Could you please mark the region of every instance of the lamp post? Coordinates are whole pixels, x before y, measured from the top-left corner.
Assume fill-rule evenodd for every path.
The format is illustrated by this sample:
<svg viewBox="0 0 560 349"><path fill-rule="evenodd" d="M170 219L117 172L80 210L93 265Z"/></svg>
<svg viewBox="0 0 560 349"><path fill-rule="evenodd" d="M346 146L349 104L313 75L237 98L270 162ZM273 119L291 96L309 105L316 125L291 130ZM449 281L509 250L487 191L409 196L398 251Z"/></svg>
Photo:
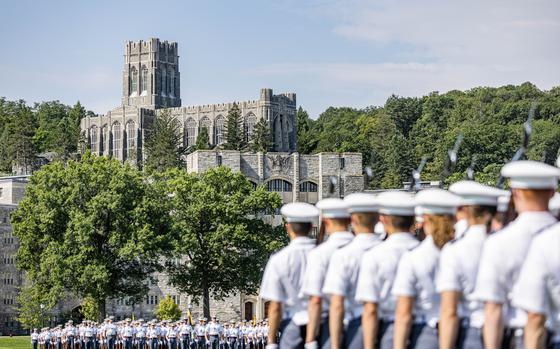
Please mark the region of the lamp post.
<svg viewBox="0 0 560 349"><path fill-rule="evenodd" d="M40 312L41 327L44 327L44 311L45 305L41 303L40 306L41 311Z"/></svg>

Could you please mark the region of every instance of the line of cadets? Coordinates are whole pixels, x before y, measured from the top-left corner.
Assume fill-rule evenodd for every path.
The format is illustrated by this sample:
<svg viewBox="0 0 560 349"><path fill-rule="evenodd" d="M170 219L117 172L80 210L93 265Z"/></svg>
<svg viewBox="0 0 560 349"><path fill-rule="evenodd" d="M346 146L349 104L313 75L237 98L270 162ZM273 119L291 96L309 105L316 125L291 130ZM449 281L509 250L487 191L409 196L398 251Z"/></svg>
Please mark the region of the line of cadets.
<svg viewBox="0 0 560 349"><path fill-rule="evenodd" d="M411 348L469 348L560 348L560 226L557 222L559 202L557 188L560 169L534 161L516 161L505 165L500 173L509 180L510 192L471 181L461 181L450 186L449 190L427 189L415 194L399 191L384 192L376 196L364 193L351 194L343 199L330 198L319 201L315 206L303 203L290 203L281 208L291 243L268 260L259 295L269 301L269 349L306 348L398 349ZM308 237L313 225L320 218L322 231L316 241ZM375 227L382 225L385 235L377 234ZM323 231L328 238L322 243Z"/></svg>
<svg viewBox="0 0 560 349"><path fill-rule="evenodd" d="M251 322L243 321L237 323L233 320L222 325L215 316L207 323L207 318L199 318L197 325L193 326L188 318L177 322L165 321L158 322L154 320L147 322L141 319L134 321L127 319L113 324L113 317L108 317L101 325L91 321L85 321L75 327L71 319L64 327L60 325L52 329L44 328L39 332L35 328L31 336L32 349L265 349L267 342L268 327L267 320L256 322L254 327Z"/></svg>

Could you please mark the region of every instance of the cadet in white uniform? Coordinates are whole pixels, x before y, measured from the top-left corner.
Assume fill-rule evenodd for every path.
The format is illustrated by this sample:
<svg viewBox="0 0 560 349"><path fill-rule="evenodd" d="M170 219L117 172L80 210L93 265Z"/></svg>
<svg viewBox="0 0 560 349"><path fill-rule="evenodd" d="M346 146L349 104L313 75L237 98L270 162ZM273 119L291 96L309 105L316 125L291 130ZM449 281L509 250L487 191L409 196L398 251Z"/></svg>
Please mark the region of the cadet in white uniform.
<svg viewBox="0 0 560 349"><path fill-rule="evenodd" d="M553 216L554 215L557 219L560 219L560 193L556 192L553 197L549 202L549 210Z"/></svg>
<svg viewBox="0 0 560 349"><path fill-rule="evenodd" d="M302 295L309 297L308 312L309 316L309 320L306 337L306 348L311 349L320 347L325 348L330 348L328 329L328 300L326 296L322 291L324 282L333 252L349 243L353 238L352 233L348 231L350 223L350 217L347 204L340 199L332 198L327 198L319 201L316 205L319 209L321 213L321 217L324 230L328 237L327 241L310 251L306 270L302 288Z"/></svg>
<svg viewBox="0 0 560 349"><path fill-rule="evenodd" d="M439 189L427 189L419 192L415 197L415 201L423 216L425 238L419 246L412 250L404 253L400 260L392 291L397 300L395 316L394 349L418 348L423 349L438 349L438 329L440 300L436 288L436 278L438 274L438 266L441 247L454 238L455 212L461 201L459 197L445 190Z"/></svg>
<svg viewBox="0 0 560 349"><path fill-rule="evenodd" d="M283 206L281 212L285 219L286 223L285 227L291 241L288 246L271 256L265 269L260 289L260 297L270 301L269 312L268 348L303 348L305 340L305 332L308 319L306 301L299 296L307 263L307 256L310 250L315 246L314 241L308 237L314 224L318 221L319 211L315 206L304 203L291 203ZM277 339L277 332L281 332L280 342Z"/></svg>
<svg viewBox="0 0 560 349"><path fill-rule="evenodd" d="M443 248L440 260L440 265L437 283L437 290L441 295L441 308L439 328L440 348L444 349L459 348L483 349L482 334L482 328L484 321L483 304L473 298L480 257L484 242L490 232L489 228L497 209L498 201L508 192L472 181L461 181L451 185L449 190L461 197L461 204L466 214L468 224L468 228L462 238L454 240Z"/></svg>
<svg viewBox="0 0 560 349"><path fill-rule="evenodd" d="M552 197L556 188L560 169L539 162L529 161L516 161L505 165L501 172L503 176L510 179L510 186L512 190L512 199L519 216L504 229L489 236L485 243L480 263L475 292L475 296L485 303L485 321L483 331L485 347L490 348L498 348L502 343L502 338L507 347L523 347L523 329L526 323L527 315L523 310L513 307L511 303L512 288L516 281L533 236L556 222L556 218L548 212L548 202Z"/></svg>
<svg viewBox="0 0 560 349"><path fill-rule="evenodd" d="M547 320L553 332L550 341L550 348L560 349L560 223L535 236L532 243L523 266L513 293L513 304L518 307L528 312L528 319L525 329L525 348L543 348L546 340L546 331L545 324Z"/></svg>
<svg viewBox="0 0 560 349"><path fill-rule="evenodd" d="M335 251L332 255L322 292L330 296L329 321L330 340L332 349L344 348L363 349L363 335L361 329L361 314L364 306L355 300L355 292L363 253L377 245L382 241L379 235L374 233L374 228L378 220L378 206L374 195L363 193L356 193L345 197L344 202L348 205L351 216L351 226L355 237L348 245Z"/></svg>
<svg viewBox="0 0 560 349"><path fill-rule="evenodd" d="M410 193L395 191L381 193L378 197L380 219L388 236L384 242L366 252L362 258L356 293L356 300L364 303L364 308L362 316L362 325L364 336L364 348L373 349L379 337L380 349L393 349L393 327L396 298L390 293L400 258L403 253L416 247L419 243L412 233L415 221L415 215L414 210L415 206L413 197Z"/></svg>
<svg viewBox="0 0 560 349"><path fill-rule="evenodd" d="M222 331L221 325L217 322L217 319L214 315L211 319L210 323L206 326L206 339L210 349L218 349L219 345L220 337L220 335Z"/></svg>

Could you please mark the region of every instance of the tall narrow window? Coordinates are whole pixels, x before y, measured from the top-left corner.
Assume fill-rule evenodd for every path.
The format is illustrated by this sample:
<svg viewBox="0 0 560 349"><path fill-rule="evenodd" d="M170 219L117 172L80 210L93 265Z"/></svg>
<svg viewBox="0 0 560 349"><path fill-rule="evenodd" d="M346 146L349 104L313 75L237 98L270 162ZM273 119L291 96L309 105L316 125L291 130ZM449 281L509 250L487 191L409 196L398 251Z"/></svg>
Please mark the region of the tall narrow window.
<svg viewBox="0 0 560 349"><path fill-rule="evenodd" d="M215 119L215 133L214 131L215 137L215 144L218 145L222 144L224 141L224 125L225 121L223 117L220 115Z"/></svg>
<svg viewBox="0 0 560 349"><path fill-rule="evenodd" d="M168 91L170 96L175 96L174 83L175 85L175 75L173 70L170 70L169 73L169 89Z"/></svg>
<svg viewBox="0 0 560 349"><path fill-rule="evenodd" d="M167 77L166 70L164 67L161 71L161 78L162 82L161 87L161 93L162 95L166 95L167 89Z"/></svg>
<svg viewBox="0 0 560 349"><path fill-rule="evenodd" d="M122 132L120 123L114 123L112 129L112 134L113 140L112 145L113 151L112 153L114 158L119 159L123 158L122 157Z"/></svg>
<svg viewBox="0 0 560 349"><path fill-rule="evenodd" d="M98 150L98 130L96 126L93 126L90 130L90 148L93 153L96 153Z"/></svg>
<svg viewBox="0 0 560 349"><path fill-rule="evenodd" d="M136 129L135 124L133 121L129 121L126 126L127 147L127 157L131 156L132 152L135 150L136 146Z"/></svg>
<svg viewBox="0 0 560 349"><path fill-rule="evenodd" d="M245 140L248 144L250 142L254 127L256 123L256 116L252 113L251 113L246 116L245 121Z"/></svg>
<svg viewBox="0 0 560 349"><path fill-rule="evenodd" d="M185 125L185 144L187 147L192 146L196 143L196 132L197 126L196 121L192 119L188 119Z"/></svg>
<svg viewBox="0 0 560 349"><path fill-rule="evenodd" d="M130 95L137 94L138 88L138 72L134 66L131 70L130 75Z"/></svg>
<svg viewBox="0 0 560 349"><path fill-rule="evenodd" d="M146 92L147 94L148 86L148 70L144 65L141 72L141 88L142 92Z"/></svg>
<svg viewBox="0 0 560 349"><path fill-rule="evenodd" d="M105 124L101 129L100 137L100 141L99 154L102 155L104 154L106 146L106 143L108 139L108 128Z"/></svg>

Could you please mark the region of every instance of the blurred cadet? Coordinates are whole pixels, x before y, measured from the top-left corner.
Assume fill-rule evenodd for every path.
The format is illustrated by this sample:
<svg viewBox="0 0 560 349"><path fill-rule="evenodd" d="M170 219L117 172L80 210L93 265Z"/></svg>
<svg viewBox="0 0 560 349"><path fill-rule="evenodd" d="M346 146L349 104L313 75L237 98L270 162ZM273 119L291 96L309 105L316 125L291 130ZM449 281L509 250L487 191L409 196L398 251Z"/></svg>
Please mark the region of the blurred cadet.
<svg viewBox="0 0 560 349"><path fill-rule="evenodd" d="M36 328L34 328L32 333L31 334L31 339L32 349L38 349L39 341L39 334Z"/></svg>
<svg viewBox="0 0 560 349"><path fill-rule="evenodd" d="M511 202L511 193L504 190L504 195L502 195L498 198L496 212L492 220L489 233L495 232L502 229L517 217L515 217L514 208Z"/></svg>
<svg viewBox="0 0 560 349"><path fill-rule="evenodd" d="M206 327L206 333L205 331L206 338L207 344L208 342L209 349L219 349L220 335L222 331L221 329L221 325L217 322L217 320L216 316L213 316L210 321Z"/></svg>
<svg viewBox="0 0 560 349"><path fill-rule="evenodd" d="M383 224L387 237L384 242L364 253L362 259L356 292L356 300L365 303L362 315L362 326L364 342L364 348L369 349L377 348L386 349L392 349L393 343L394 316L396 305L396 300L391 291L400 258L403 253L416 247L419 243L413 234L415 215L414 211L415 207L414 198L410 193L397 191L388 191L377 196L379 208L380 220Z"/></svg>
<svg viewBox="0 0 560 349"><path fill-rule="evenodd" d="M440 298L436 290L436 278L438 274L440 251L446 243L454 238L454 227L456 210L460 203L459 197L445 190L439 189L426 189L417 193L415 197L416 208L420 208L423 218L426 237L416 248L403 254L400 260L392 290L392 294L397 298L394 333L394 349L418 348L423 349L438 349L438 330Z"/></svg>
<svg viewBox="0 0 560 349"><path fill-rule="evenodd" d="M441 309L439 326L440 348L446 349L455 348L483 348L482 333L482 328L484 321L484 314L483 305L475 299L473 295L476 283L480 257L484 242L490 231L490 226L501 198L506 197L508 192L472 181L461 181L451 185L449 190L461 198L461 205L466 215L468 227L462 238L457 239L444 247L440 259L440 265L437 283L437 289L441 296ZM509 200L505 204L507 209Z"/></svg>
<svg viewBox="0 0 560 349"><path fill-rule="evenodd" d="M177 346L177 342L178 332L175 323L170 323L169 326L168 330L166 334L168 346L168 349L178 349Z"/></svg>
<svg viewBox="0 0 560 349"><path fill-rule="evenodd" d="M196 336L196 341L197 349L206 349L206 328L205 321L206 319L202 317L198 319L199 323L195 326L194 331L194 332Z"/></svg>
<svg viewBox="0 0 560 349"><path fill-rule="evenodd" d="M347 205L350 216L352 231L356 237L346 246L334 251L329 265L322 292L330 297L329 320L330 343L332 349L344 348L359 349L363 348L363 335L361 329L361 314L364 306L355 300L355 293L362 256L365 252L381 242L380 235L374 234L374 228L378 221L378 205L374 195L363 193L357 193L346 196L344 201Z"/></svg>
<svg viewBox="0 0 560 349"><path fill-rule="evenodd" d="M526 255L533 236L556 223L556 219L548 210L549 200L553 197L560 174L560 169L543 163L532 161L517 161L506 164L501 171L502 176L510 179L509 183L512 193L512 200L519 215L516 219L503 229L489 236L485 242L481 257L475 291L475 297L485 303L485 317L483 331L484 344L486 348L499 348L502 344L509 348L523 348L523 333L527 320L527 313L511 304L512 289L517 280L521 267Z"/></svg>
<svg viewBox="0 0 560 349"><path fill-rule="evenodd" d="M309 297L308 311L309 321L307 328L306 339L306 348L311 349L320 348L330 348L329 333L328 329L329 325L328 316L328 298L322 291L326 275L333 252L351 242L353 238L353 234L349 231L350 217L347 204L343 200L335 198L328 198L319 201L315 206L320 210L321 218L321 228L329 238L322 244L320 235L318 241L319 245L309 252L307 265L303 282L302 293L305 297Z"/></svg>
<svg viewBox="0 0 560 349"><path fill-rule="evenodd" d="M466 208L462 206L461 206L457 208L456 215L456 222L454 226L455 236L455 238L459 238L463 236L463 235L466 231L468 227L467 215Z"/></svg>
<svg viewBox="0 0 560 349"><path fill-rule="evenodd" d="M268 313L270 323L268 331L268 348L303 348L305 340L306 327L308 320L306 302L298 296L301 289L309 251L315 246L313 240L308 237L314 224L318 219L319 211L315 206L304 203L291 203L283 206L281 212L286 222L285 226L290 240L290 244L270 257L265 269L260 289L260 297L270 301ZM280 341L278 341L277 334L281 333Z"/></svg>
<svg viewBox="0 0 560 349"><path fill-rule="evenodd" d="M150 321L148 330L147 331L148 345L149 349L157 349L158 343L158 331L157 331L155 323L152 321Z"/></svg>
<svg viewBox="0 0 560 349"><path fill-rule="evenodd" d="M549 210L553 216L554 215L557 219L560 219L560 193L556 192L553 197L549 202Z"/></svg>
<svg viewBox="0 0 560 349"><path fill-rule="evenodd" d="M416 205L415 210L415 218L414 233L418 240L420 241L424 240L426 236L424 230L423 231L424 219L423 212L421 207Z"/></svg>

